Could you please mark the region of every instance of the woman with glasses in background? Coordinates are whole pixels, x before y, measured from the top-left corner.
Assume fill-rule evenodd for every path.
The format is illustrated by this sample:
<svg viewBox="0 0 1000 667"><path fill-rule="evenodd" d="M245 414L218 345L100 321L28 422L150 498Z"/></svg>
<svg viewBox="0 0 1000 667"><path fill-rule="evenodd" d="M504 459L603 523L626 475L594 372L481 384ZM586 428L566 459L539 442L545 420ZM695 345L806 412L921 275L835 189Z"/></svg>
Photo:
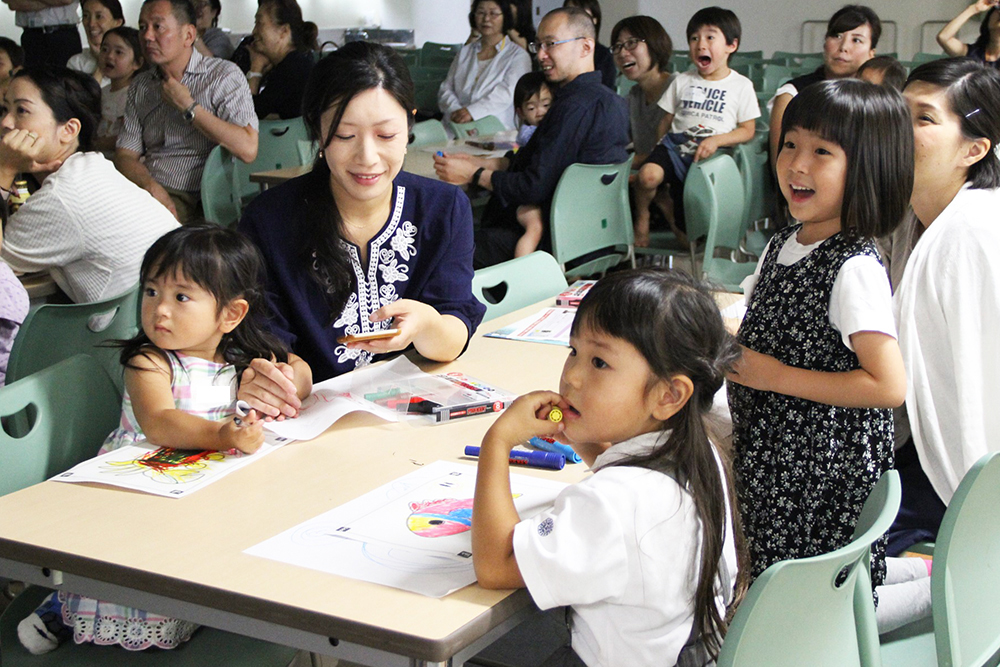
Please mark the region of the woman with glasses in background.
<svg viewBox="0 0 1000 667"><path fill-rule="evenodd" d="M508 37L507 33L514 26L509 3L492 0L474 0L469 17L471 25L480 34L479 38L463 46L453 62L438 94L439 107L445 119L455 123L467 123L491 115L495 116L509 129L515 128L515 117L513 105L513 90L519 77L531 70L531 59L527 52Z"/></svg>

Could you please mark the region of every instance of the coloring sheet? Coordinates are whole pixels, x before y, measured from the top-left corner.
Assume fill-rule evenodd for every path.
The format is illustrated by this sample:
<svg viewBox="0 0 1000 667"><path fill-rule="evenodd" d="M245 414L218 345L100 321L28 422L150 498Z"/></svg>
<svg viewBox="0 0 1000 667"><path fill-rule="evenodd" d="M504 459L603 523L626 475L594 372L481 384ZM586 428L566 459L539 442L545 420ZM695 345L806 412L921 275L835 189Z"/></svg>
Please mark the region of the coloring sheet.
<svg viewBox="0 0 1000 667"><path fill-rule="evenodd" d="M390 586L432 597L441 597L475 582L471 550L471 519L477 467L453 462L437 461L248 549L245 553L342 576ZM515 473L510 476L515 505L521 518L528 518L552 506L555 498L567 484Z"/></svg>
<svg viewBox="0 0 1000 667"><path fill-rule="evenodd" d="M547 308L536 314L518 321L495 331L485 334L488 337L568 346L571 327L576 313L576 307Z"/></svg>
<svg viewBox="0 0 1000 667"><path fill-rule="evenodd" d="M225 452L205 450L180 450L163 447L128 445L80 463L71 469L52 478L56 482L95 482L173 498L185 497L232 472L260 459L289 441L267 433L264 442L256 453L249 455L233 450Z"/></svg>

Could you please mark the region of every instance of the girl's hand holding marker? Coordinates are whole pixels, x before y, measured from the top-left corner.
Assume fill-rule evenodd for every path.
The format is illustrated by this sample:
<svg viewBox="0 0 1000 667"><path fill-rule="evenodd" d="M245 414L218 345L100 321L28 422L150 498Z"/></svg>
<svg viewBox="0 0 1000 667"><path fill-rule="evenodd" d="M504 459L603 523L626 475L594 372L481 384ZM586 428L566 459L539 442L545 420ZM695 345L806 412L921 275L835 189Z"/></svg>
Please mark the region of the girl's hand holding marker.
<svg viewBox="0 0 1000 667"><path fill-rule="evenodd" d="M229 449L235 449L246 454L253 454L259 449L264 440L263 427L263 422L258 413L243 401L237 401L236 408L236 413L232 419L223 421L219 431L221 440L230 445Z"/></svg>
<svg viewBox="0 0 1000 667"><path fill-rule="evenodd" d="M558 436L566 428L561 422L563 409L566 405L561 396L555 392L543 391L535 391L520 397L511 404L489 430L483 442L483 449L500 445L505 448L505 454L510 452L512 448L529 440L535 436ZM560 421L554 419L556 412Z"/></svg>

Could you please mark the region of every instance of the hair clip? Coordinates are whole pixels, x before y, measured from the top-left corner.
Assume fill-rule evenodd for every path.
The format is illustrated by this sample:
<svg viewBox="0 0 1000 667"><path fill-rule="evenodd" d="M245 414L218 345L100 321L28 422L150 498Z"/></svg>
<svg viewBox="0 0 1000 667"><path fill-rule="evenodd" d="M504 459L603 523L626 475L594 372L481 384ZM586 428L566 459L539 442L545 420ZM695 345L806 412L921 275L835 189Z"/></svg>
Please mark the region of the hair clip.
<svg viewBox="0 0 1000 667"><path fill-rule="evenodd" d="M968 119L972 116L980 112L982 110L978 108L968 113L963 116L967 119Z"/></svg>

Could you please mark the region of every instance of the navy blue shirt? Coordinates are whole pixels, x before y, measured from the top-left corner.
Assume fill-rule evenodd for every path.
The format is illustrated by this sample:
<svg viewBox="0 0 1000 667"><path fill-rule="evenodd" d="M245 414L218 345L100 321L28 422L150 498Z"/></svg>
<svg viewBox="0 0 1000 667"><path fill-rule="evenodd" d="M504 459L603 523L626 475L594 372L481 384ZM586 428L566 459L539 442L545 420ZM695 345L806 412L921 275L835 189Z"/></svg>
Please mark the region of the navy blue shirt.
<svg viewBox="0 0 1000 667"><path fill-rule="evenodd" d="M527 144L514 154L507 170L492 173L493 198L506 210L525 204L538 204L547 212L560 177L568 166L575 163L594 164L619 164L628 159L629 127L628 105L624 99L602 84L600 72L589 72L580 75L565 85L554 89L552 105ZM511 210L509 218L516 226L516 218Z"/></svg>
<svg viewBox="0 0 1000 667"><path fill-rule="evenodd" d="M308 269L311 254L305 229L307 191L316 187L329 187L328 183L319 183L312 173L263 192L247 207L239 228L252 239L265 257L268 273L267 295L273 312L272 331L311 366L316 383L371 362L371 353L348 349L336 341L337 337L389 328L389 322L369 322L369 314L398 299L412 299L434 307L441 314L453 315L466 324L470 337L483 318L485 307L474 297L471 291L473 242L472 216L468 198L458 187L400 171L393 183L394 190L390 218L368 244L368 265L363 267L357 247L342 239L341 246L353 262L357 285L341 313L333 319L321 288Z"/></svg>

